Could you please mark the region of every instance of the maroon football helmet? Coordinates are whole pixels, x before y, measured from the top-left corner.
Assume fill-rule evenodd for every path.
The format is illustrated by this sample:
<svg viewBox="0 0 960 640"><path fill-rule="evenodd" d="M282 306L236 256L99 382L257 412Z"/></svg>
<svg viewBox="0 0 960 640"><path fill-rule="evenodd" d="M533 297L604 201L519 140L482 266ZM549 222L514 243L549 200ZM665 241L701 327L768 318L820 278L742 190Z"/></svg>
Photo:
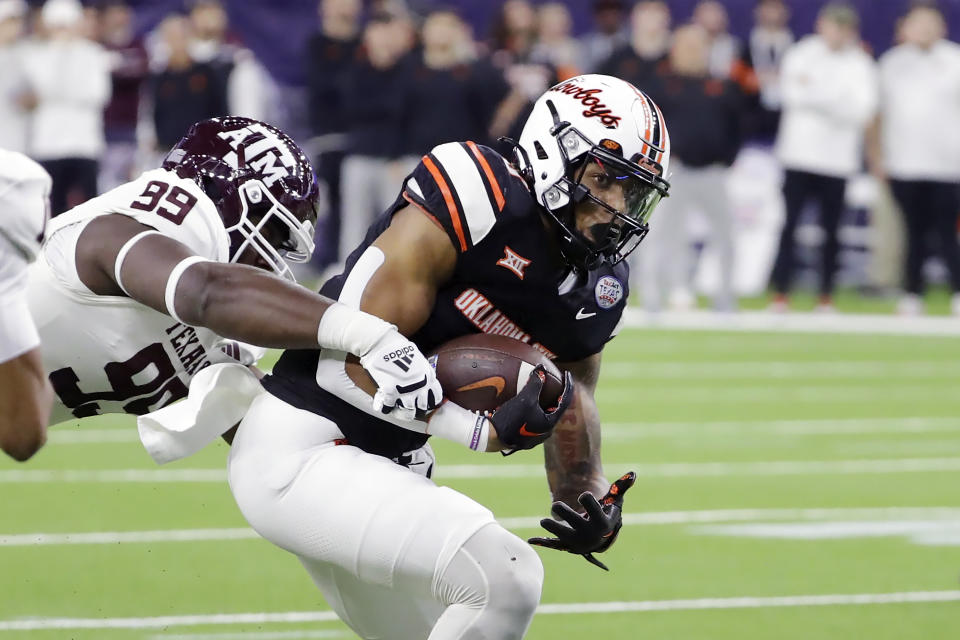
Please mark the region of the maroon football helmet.
<svg viewBox="0 0 960 640"><path fill-rule="evenodd" d="M312 166L304 153L289 136L272 125L248 118L230 116L213 118L196 123L165 158L162 168L176 172L181 177L194 180L214 202L230 238L230 261L235 262L248 247L253 247L278 275L293 280L293 275L285 261L306 262L314 250L314 226L316 222L319 192ZM262 231L271 228L269 237L281 237L272 245Z"/></svg>

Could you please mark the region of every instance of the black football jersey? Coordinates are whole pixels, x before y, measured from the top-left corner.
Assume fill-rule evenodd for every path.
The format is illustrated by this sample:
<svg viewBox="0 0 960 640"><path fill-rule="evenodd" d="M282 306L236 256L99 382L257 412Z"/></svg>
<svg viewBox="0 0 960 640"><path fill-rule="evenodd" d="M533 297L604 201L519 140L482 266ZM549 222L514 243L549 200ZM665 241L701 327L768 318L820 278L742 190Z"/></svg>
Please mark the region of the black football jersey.
<svg viewBox="0 0 960 640"><path fill-rule="evenodd" d="M412 339L425 355L452 338L478 332L504 335L527 343L559 362L573 362L598 353L617 331L627 299L628 269L625 261L613 266L607 264L586 273L570 270L557 256L552 227L548 226L528 187L507 160L492 149L469 142L453 142L435 147L406 179L396 203L372 225L364 241L348 258L344 272L328 281L320 292L336 300L351 270L367 247L387 228L394 213L405 206L416 206L446 232L458 255L453 277L439 288L431 315ZM427 436L397 427L362 411L318 387L315 380L319 350L287 350L263 384L271 392L294 405L326 416L336 422L350 442L370 452L394 458L423 444Z"/></svg>

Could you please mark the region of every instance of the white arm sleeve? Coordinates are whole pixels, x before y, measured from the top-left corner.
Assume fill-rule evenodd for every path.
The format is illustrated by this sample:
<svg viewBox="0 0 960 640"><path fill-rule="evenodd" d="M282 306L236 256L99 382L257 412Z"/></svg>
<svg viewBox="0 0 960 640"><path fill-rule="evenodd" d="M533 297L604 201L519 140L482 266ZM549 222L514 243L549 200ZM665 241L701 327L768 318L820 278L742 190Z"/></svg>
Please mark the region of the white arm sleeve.
<svg viewBox="0 0 960 640"><path fill-rule="evenodd" d="M201 262L211 262L205 258L198 256L191 256L184 259L175 266L168 279L165 291L165 303L169 315L182 324L187 324L177 314L175 308L176 289L183 274L189 267Z"/></svg>

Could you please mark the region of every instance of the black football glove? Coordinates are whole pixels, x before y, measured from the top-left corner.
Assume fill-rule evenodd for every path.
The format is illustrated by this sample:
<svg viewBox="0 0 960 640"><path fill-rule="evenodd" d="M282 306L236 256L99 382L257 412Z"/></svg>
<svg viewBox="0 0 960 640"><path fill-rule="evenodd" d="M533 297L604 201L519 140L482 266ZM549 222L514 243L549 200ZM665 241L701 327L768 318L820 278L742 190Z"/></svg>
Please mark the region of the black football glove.
<svg viewBox="0 0 960 640"><path fill-rule="evenodd" d="M604 552L615 542L622 525L622 507L624 494L634 484L636 477L635 472L629 472L613 483L599 503L590 491L582 493L577 500L585 510L585 514L578 513L562 502L553 502L552 511L562 522L547 518L541 520L541 526L557 537L553 538L534 537L527 540L530 544L569 552L574 554L583 555L586 560L604 570L610 571L605 564L595 558L592 554Z"/></svg>
<svg viewBox="0 0 960 640"><path fill-rule="evenodd" d="M574 383L572 376L569 372L564 372L564 385L556 407L548 411L542 409L539 402L540 393L546 377L545 368L538 364L531 373L527 382L518 394L505 402L488 417L501 443L510 449L504 455L520 450L531 449L548 439L557 423L571 403L573 395Z"/></svg>

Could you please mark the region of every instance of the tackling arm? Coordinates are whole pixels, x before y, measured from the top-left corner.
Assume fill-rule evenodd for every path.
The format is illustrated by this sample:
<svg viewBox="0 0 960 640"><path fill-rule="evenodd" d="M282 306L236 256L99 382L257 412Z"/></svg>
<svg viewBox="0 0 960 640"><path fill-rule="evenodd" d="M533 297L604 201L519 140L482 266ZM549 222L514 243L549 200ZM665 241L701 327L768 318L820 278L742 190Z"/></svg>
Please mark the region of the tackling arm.
<svg viewBox="0 0 960 640"><path fill-rule="evenodd" d="M91 221L80 235L76 252L77 272L84 284L97 295L125 295L186 324L207 327L219 335L263 347L308 349L320 346L361 356L365 366L378 384L373 406L387 414L396 407L412 417L416 410L431 410L441 395L440 385L422 354L388 322L277 278L266 270L240 264L211 262L196 255L185 245L123 215L105 215ZM420 366L399 373L383 365L384 355L410 348Z"/></svg>
<svg viewBox="0 0 960 640"><path fill-rule="evenodd" d="M123 215L108 215L93 219L82 233L77 246L77 271L84 284L98 295L126 295L160 312L175 315L187 324L206 327L224 337L262 346L278 348L315 348L318 343L317 334L320 318L332 303L329 299L278 278L267 271L246 265L200 261L184 271L175 288L172 310L167 307L167 286L174 268L184 260L195 255L186 245L160 234L145 236L134 244L123 259L119 273L116 269L117 256L123 246L133 237L151 228ZM284 317L284 322L277 322L277 317Z"/></svg>

